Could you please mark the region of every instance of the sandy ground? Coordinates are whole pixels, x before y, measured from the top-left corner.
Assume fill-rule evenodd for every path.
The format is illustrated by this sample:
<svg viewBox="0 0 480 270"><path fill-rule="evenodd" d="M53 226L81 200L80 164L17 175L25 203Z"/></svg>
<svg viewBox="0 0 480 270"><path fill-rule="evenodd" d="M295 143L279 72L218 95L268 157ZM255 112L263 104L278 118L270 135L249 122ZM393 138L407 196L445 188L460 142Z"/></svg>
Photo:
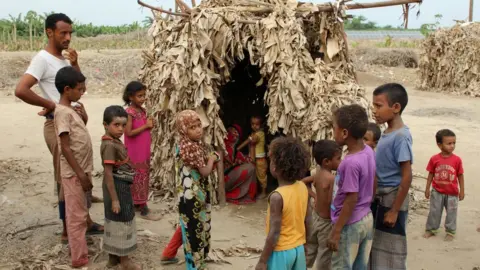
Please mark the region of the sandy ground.
<svg viewBox="0 0 480 270"><path fill-rule="evenodd" d="M3 112L0 116L1 143L0 148L0 242L0 269L49 269L35 266L57 266L50 269L69 269L68 248L59 244L58 233L61 229L56 206L56 199L53 195L53 183L51 157L43 140L43 120L36 115L38 109L22 103L4 91L0 93L0 106ZM478 247L480 236L475 230L480 221L478 207L480 198L473 195L480 191L480 184L474 180L480 144L475 138L480 128L480 99L466 98L434 93L419 92L409 87L410 102L404 113L404 120L411 129L414 140L414 171L423 173L429 158L438 151L434 138L435 131L444 128L451 128L457 135L457 153L463 160L465 169L466 199L460 203L458 218L458 234L455 242L447 243L443 241L443 234L428 240L422 239L427 209L417 209L410 214L411 222L408 227L409 254L408 259L409 269L474 269L479 266ZM240 207L231 205L221 208L215 208L212 216L212 248L226 248L243 243L251 247L262 247L264 239L265 202L259 202L253 205ZM169 204L155 198L150 207L165 214L160 221L154 222L137 219L139 234L139 248L133 257L143 263L146 269L184 269L185 265L162 267L159 262L160 254L173 232L173 224L177 214L168 212ZM103 111L106 106L120 103L120 97L107 97L95 94L93 89L83 100L90 117L88 125L95 149L95 167L99 172L101 168L98 150L103 129L101 121ZM390 69L384 75L360 73L361 82L371 92L376 85L393 78L408 84L416 79L402 76L402 70ZM210 264L209 269L254 269L258 256L253 254L249 257L232 257L226 258L231 264ZM88 269L103 269L106 263L105 254L98 254L99 237L93 237L90 248L95 261ZM95 221L103 222L103 204L94 204L90 211ZM94 191L95 195L101 195L101 180L96 177ZM414 185L423 189L426 180L416 179ZM183 258L182 249L178 258ZM411 70L404 73L411 74Z"/></svg>

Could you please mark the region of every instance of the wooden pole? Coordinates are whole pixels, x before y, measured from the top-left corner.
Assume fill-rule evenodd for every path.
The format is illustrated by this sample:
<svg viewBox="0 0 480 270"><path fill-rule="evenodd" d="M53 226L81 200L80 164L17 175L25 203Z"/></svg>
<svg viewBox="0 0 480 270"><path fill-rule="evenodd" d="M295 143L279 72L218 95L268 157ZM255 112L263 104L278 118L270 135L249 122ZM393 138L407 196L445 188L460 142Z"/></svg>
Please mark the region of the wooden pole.
<svg viewBox="0 0 480 270"><path fill-rule="evenodd" d="M384 7L400 5L408 4L413 3L422 3L423 0L393 0L389 1L370 3L354 3L345 5L347 9L353 10L356 9L364 9L371 8ZM333 7L329 5L319 5L319 12L328 11L333 11Z"/></svg>
<svg viewBox="0 0 480 270"><path fill-rule="evenodd" d="M33 50L33 36L32 27L32 23L30 20L29 25L29 36L30 46L30 50Z"/></svg>
<svg viewBox="0 0 480 270"><path fill-rule="evenodd" d="M473 12L474 0L470 0L469 9L469 22L473 22Z"/></svg>
<svg viewBox="0 0 480 270"><path fill-rule="evenodd" d="M408 29L409 17L409 9L410 5L408 4L406 4L402 7L404 7L404 29Z"/></svg>
<svg viewBox="0 0 480 270"><path fill-rule="evenodd" d="M226 196L224 176L224 152L222 148L220 147L216 147L216 152L219 154L220 158L219 162L217 162L216 167L217 165L218 185L218 196L219 204L222 206L226 204Z"/></svg>

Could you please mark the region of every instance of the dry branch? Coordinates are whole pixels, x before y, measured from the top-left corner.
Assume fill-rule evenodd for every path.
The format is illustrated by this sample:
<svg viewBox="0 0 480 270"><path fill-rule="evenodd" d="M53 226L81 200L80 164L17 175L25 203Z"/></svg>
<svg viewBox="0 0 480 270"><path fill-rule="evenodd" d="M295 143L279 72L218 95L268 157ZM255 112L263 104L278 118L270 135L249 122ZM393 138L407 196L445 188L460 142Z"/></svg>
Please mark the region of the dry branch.
<svg viewBox="0 0 480 270"><path fill-rule="evenodd" d="M346 9L351 10L358 9L362 9L375 8L392 6L408 4L413 3L421 3L424 1L422 0L391 0L393 1L389 1L370 3L357 3L349 4L345 5ZM318 5L318 12L324 12L333 11L333 7L330 5Z"/></svg>
<svg viewBox="0 0 480 270"><path fill-rule="evenodd" d="M167 14L174 15L178 16L189 17L190 15L184 13L180 13L168 11L158 7L152 6L143 2L144 1L138 0L137 1L137 3L142 6Z"/></svg>

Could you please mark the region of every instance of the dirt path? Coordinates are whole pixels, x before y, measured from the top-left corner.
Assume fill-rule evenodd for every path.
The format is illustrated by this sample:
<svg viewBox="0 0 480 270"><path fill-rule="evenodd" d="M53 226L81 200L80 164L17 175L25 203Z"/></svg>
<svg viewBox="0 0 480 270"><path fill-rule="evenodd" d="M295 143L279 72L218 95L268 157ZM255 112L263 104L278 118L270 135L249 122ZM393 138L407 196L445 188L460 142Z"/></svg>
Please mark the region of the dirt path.
<svg viewBox="0 0 480 270"><path fill-rule="evenodd" d="M14 269L22 259L31 260L33 254L38 263L59 257L55 263L68 265L68 254L65 247L57 246L59 238L54 234L61 229L57 217L56 201L53 195L51 159L43 139L43 120L36 115L38 110L17 101L12 97L2 96L0 100L2 111L0 118L1 141L0 152L0 236L8 241L0 242L0 269ZM459 206L457 239L452 243L444 243L443 235L426 241L422 237L427 210L421 210L411 214L411 222L408 227L409 254L408 261L409 269L471 269L480 265L480 260L477 256L480 236L475 230L480 218L478 207L480 198L473 195L480 190L480 183L475 181L477 161L479 154L480 142L475 139L480 129L480 99L463 98L409 90L410 102L404 114L406 123L411 129L414 139L414 171L423 173L430 156L437 152L434 135L437 130L443 128L451 128L457 135L457 154L463 158L466 178L466 198ZM214 210L213 215L212 247L217 248L225 248L242 243L248 243L248 246L259 247L263 246L266 203L262 202L251 206L240 207L232 206ZM174 230L172 224L176 217L176 213L168 213L160 222L150 222L138 219L138 229L151 231L154 236L139 236L139 249L135 256L137 260L141 260L147 269L184 269L184 265L161 268L158 258ZM89 94L83 101L89 113L90 121L88 125L92 138L95 151L95 169L100 170L98 150L103 129L101 122L103 110L106 106L121 103L120 98L105 98ZM233 265L211 264L210 269L253 269L257 258L227 258ZM103 205L95 204L91 211L95 220L102 221L103 213ZM90 269L102 269L105 264L105 256L99 256ZM156 201L150 204L153 209L160 210L169 208L164 202ZM47 226L18 233L14 232L30 226L47 224ZM96 178L94 193L101 196L101 180ZM377 82L366 79L361 82L369 86L370 91ZM415 184L423 188L424 184L423 180L416 180ZM92 240L98 245L99 238ZM183 258L181 249L178 257Z"/></svg>

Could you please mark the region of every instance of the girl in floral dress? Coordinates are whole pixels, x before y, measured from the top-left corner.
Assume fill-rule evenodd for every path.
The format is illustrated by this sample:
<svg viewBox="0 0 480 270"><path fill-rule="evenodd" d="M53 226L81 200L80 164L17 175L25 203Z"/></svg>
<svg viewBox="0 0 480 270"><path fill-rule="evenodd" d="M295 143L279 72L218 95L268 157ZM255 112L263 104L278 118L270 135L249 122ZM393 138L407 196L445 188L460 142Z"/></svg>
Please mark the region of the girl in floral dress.
<svg viewBox="0 0 480 270"><path fill-rule="evenodd" d="M129 157L135 172L133 183L131 189L134 204L136 209L140 211L140 216L145 219L154 220L160 219L160 217L152 214L147 205L149 190L149 181L151 136L150 131L153 127L154 123L152 119L147 117L146 112L143 106L146 94L146 87L141 83L137 81L132 81L127 86L124 92L123 99L128 107L126 109L128 116L124 139L128 152Z"/></svg>
<svg viewBox="0 0 480 270"><path fill-rule="evenodd" d="M219 155L214 152L209 154L205 145L202 141L203 133L203 127L199 116L195 111L189 110L184 110L177 117L176 124L177 130L180 136L180 141L176 153L176 165L177 177L176 182L180 220L180 224L185 255L187 270L195 270L206 269L205 260L208 255L210 247L211 195L211 186L207 178L211 174L214 167L214 163L219 161Z"/></svg>

